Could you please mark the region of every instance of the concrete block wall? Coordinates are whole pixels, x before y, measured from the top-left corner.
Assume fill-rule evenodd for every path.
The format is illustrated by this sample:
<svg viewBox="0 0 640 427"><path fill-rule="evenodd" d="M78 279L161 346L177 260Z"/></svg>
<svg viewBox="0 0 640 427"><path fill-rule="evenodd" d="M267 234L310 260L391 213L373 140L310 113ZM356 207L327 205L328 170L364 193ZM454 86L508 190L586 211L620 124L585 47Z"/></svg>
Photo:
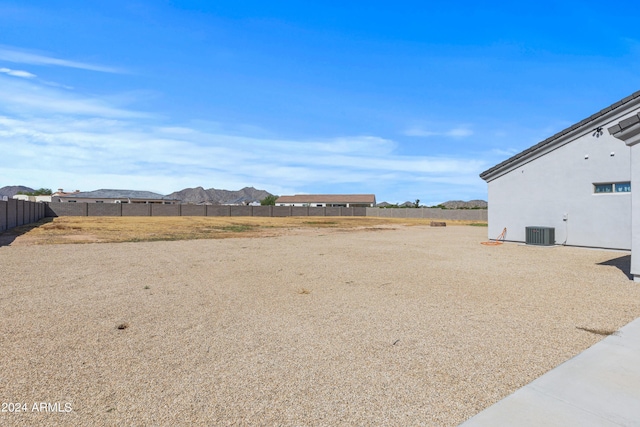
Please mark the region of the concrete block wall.
<svg viewBox="0 0 640 427"><path fill-rule="evenodd" d="M342 212L342 209L346 209L348 208L334 207L326 207L325 210L325 216L341 216Z"/></svg>
<svg viewBox="0 0 640 427"><path fill-rule="evenodd" d="M252 212L253 207L251 206L230 206L230 216L252 216Z"/></svg>
<svg viewBox="0 0 640 427"><path fill-rule="evenodd" d="M308 216L325 216L325 208L323 207L309 207L308 210Z"/></svg>
<svg viewBox="0 0 640 427"><path fill-rule="evenodd" d="M50 217L67 216L87 216L87 203L47 203L47 211L46 216Z"/></svg>
<svg viewBox="0 0 640 427"><path fill-rule="evenodd" d="M455 220L488 221L488 209L450 209L428 208L364 208L366 211L366 216L394 218L417 218L432 219Z"/></svg>
<svg viewBox="0 0 640 427"><path fill-rule="evenodd" d="M8 228L8 202L6 201L0 201L0 232L6 231Z"/></svg>
<svg viewBox="0 0 640 427"><path fill-rule="evenodd" d="M124 204L121 204L122 216L151 216L151 205L147 204L133 204L128 203Z"/></svg>
<svg viewBox="0 0 640 427"><path fill-rule="evenodd" d="M309 214L309 207L298 207L295 206L291 207L291 215L294 216L308 216Z"/></svg>
<svg viewBox="0 0 640 427"><path fill-rule="evenodd" d="M19 226L20 225L24 225L29 223L29 208L28 204L24 201L22 200L18 200L19 221L18 219Z"/></svg>
<svg viewBox="0 0 640 427"><path fill-rule="evenodd" d="M122 204L112 203L87 203L87 216L122 216Z"/></svg>
<svg viewBox="0 0 640 427"><path fill-rule="evenodd" d="M17 200L17 205L16 226L20 226L24 224L24 201L20 200Z"/></svg>
<svg viewBox="0 0 640 427"><path fill-rule="evenodd" d="M46 208L46 216L248 216L271 217L308 216L366 216L396 218L414 218L448 220L487 221L488 210L464 210L429 208L385 208L373 208L357 207L353 208L337 207L301 207L279 206L240 206L218 205L177 205L143 204L47 203ZM16 223L22 221L28 221L34 216L39 217L38 211L33 211L33 216L22 201L10 200L9 203L17 203L15 219ZM13 219L11 205L7 209L7 223L12 223Z"/></svg>
<svg viewBox="0 0 640 427"><path fill-rule="evenodd" d="M230 216L230 206L209 205L206 210L207 214L207 216Z"/></svg>
<svg viewBox="0 0 640 427"><path fill-rule="evenodd" d="M253 209L252 215L254 216L263 217L271 217L272 215L272 206L254 206Z"/></svg>
<svg viewBox="0 0 640 427"><path fill-rule="evenodd" d="M26 203L25 206L25 217L24 224L29 224L35 222L36 214L36 209L34 205L30 203Z"/></svg>
<svg viewBox="0 0 640 427"><path fill-rule="evenodd" d="M7 229L11 228L16 227L18 223L17 218L17 210L18 200L13 199L9 199L7 203L8 203L7 208Z"/></svg>
<svg viewBox="0 0 640 427"><path fill-rule="evenodd" d="M273 206L272 215L274 217L287 217L292 216L292 210L290 206Z"/></svg>
<svg viewBox="0 0 640 427"><path fill-rule="evenodd" d="M206 206L204 205L188 205L184 204L186 205L181 205L181 215L184 216L206 216Z"/></svg>
<svg viewBox="0 0 640 427"><path fill-rule="evenodd" d="M6 201L0 201L0 232L3 232L18 226L30 224L36 222L45 217L45 203L40 203L20 200L10 199Z"/></svg>
<svg viewBox="0 0 640 427"><path fill-rule="evenodd" d="M172 205L158 204L150 204L151 208L151 216L181 216L181 205L177 204Z"/></svg>

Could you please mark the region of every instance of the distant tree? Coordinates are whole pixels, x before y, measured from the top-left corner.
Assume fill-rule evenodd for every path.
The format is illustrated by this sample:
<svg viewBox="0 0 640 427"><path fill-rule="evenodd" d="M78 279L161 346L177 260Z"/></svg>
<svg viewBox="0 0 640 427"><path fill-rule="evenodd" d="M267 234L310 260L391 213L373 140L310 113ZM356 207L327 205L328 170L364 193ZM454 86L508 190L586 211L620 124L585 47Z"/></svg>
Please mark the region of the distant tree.
<svg viewBox="0 0 640 427"><path fill-rule="evenodd" d="M416 199L415 202L415 206L413 207L418 208L420 207L420 199Z"/></svg>
<svg viewBox="0 0 640 427"><path fill-rule="evenodd" d="M52 195L52 190L48 188L41 188L37 190L36 190L33 195L35 196L42 195Z"/></svg>
<svg viewBox="0 0 640 427"><path fill-rule="evenodd" d="M264 206L268 206L269 205L273 206L278 198L278 196L276 195L268 195L270 196L266 196L264 199L260 200L260 204Z"/></svg>
<svg viewBox="0 0 640 427"><path fill-rule="evenodd" d="M46 195L50 195L52 194L52 190L47 188L41 188L32 192L19 192L16 194L23 195L33 196Z"/></svg>

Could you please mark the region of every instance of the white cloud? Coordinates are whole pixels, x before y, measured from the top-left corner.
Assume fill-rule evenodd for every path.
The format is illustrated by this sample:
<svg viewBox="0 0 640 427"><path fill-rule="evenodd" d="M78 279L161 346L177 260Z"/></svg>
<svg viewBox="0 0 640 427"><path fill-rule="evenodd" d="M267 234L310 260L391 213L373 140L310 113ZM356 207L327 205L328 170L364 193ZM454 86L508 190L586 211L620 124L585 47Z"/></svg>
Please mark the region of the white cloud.
<svg viewBox="0 0 640 427"><path fill-rule="evenodd" d="M125 188L146 189L168 193L187 186L208 185L232 189L262 183L269 191L279 188L294 189L298 192L312 191L317 185L343 187L355 186L371 188L374 193L381 176L393 177L393 184L404 190L413 186L424 186L426 177L431 184L448 182L468 185L486 165L479 160L414 156L403 156L379 150L380 145L387 147L387 140L371 137L344 137L317 142L252 138L201 132L196 129L176 133L172 136L156 128L145 128L125 120L65 117L32 119L0 118L0 151L6 154L5 163L29 170L34 163L42 165L42 169L28 172L52 180L64 179L69 170L77 174L75 184L65 186L86 188L88 182L96 182L95 188L122 186L121 177L129 177ZM22 182L14 177L9 181L6 170L0 173L0 180L8 182ZM50 181L42 184L57 188L64 184ZM350 141L356 149L344 151ZM104 177L114 176L113 180Z"/></svg>
<svg viewBox="0 0 640 427"><path fill-rule="evenodd" d="M6 47L0 47L0 60L16 63L24 64L58 66L65 67L110 73L124 73L125 71L118 68L99 65L57 58L42 54L32 53L5 46Z"/></svg>
<svg viewBox="0 0 640 427"><path fill-rule="evenodd" d="M473 135L473 131L467 128L455 128L450 130L445 133L446 136L457 137L465 137Z"/></svg>
<svg viewBox="0 0 640 427"><path fill-rule="evenodd" d="M66 114L88 116L111 117L149 117L148 113L130 110L113 105L113 101L61 91L55 87L39 85L29 80L19 81L13 79L3 78L0 74L0 92L2 96L0 100L0 111L10 111L16 113L37 114Z"/></svg>
<svg viewBox="0 0 640 427"><path fill-rule="evenodd" d="M33 74L26 71L18 70L14 70L7 68L0 68L0 73L4 73L11 76L25 78L34 78L37 76Z"/></svg>
<svg viewBox="0 0 640 427"><path fill-rule="evenodd" d="M519 152L518 150L511 148L507 149L495 149L491 150L491 153L500 156L511 157Z"/></svg>
<svg viewBox="0 0 640 427"><path fill-rule="evenodd" d="M187 187L198 186L234 189L252 185L279 194L299 192L374 192L383 200L395 194L404 199L429 199L426 194L437 194L436 188L448 188L452 198L460 198L460 191L474 192L485 185L476 175L490 165L472 156L441 157L400 155L397 142L371 135L342 136L331 138L289 139L272 136L247 136L238 131L224 132L224 126L218 123L213 126L194 123L171 123L158 117L115 104L114 100L122 97L99 98L72 93L23 80L18 81L0 76L0 150L5 167L0 169L0 185L26 185L87 190L102 188L124 188L154 191L165 194Z"/></svg>
<svg viewBox="0 0 640 427"><path fill-rule="evenodd" d="M434 131L428 130L420 126L414 126L405 130L403 134L407 136L424 137L440 136L458 138L467 137L473 135L473 131L467 127L463 126L457 127L444 131Z"/></svg>

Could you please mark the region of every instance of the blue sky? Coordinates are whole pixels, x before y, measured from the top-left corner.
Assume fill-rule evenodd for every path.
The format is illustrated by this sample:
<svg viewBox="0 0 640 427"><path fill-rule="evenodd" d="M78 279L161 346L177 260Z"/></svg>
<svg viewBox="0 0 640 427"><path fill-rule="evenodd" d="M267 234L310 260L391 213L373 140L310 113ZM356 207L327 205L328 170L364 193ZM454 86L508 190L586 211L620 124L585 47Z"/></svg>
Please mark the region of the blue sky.
<svg viewBox="0 0 640 427"><path fill-rule="evenodd" d="M620 2L606 7L600 2L507 2L337 1L41 1L0 1L0 184L87 191L102 188L146 190L165 194L188 187L235 189L250 185L277 194L316 193L374 193L379 201L400 202L418 199L429 205L455 199L486 199L486 185L478 173L640 89L640 36L636 30L639 13L633 2Z"/></svg>

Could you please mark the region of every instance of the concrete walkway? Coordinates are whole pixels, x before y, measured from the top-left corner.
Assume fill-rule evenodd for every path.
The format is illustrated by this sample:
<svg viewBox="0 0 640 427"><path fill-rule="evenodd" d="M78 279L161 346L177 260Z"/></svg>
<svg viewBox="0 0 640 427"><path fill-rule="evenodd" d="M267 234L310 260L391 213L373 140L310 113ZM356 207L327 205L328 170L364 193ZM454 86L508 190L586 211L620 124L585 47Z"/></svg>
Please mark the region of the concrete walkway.
<svg viewBox="0 0 640 427"><path fill-rule="evenodd" d="M500 426L640 426L640 317L621 329L614 335L610 335L603 340L478 414L461 425L465 427Z"/></svg>

